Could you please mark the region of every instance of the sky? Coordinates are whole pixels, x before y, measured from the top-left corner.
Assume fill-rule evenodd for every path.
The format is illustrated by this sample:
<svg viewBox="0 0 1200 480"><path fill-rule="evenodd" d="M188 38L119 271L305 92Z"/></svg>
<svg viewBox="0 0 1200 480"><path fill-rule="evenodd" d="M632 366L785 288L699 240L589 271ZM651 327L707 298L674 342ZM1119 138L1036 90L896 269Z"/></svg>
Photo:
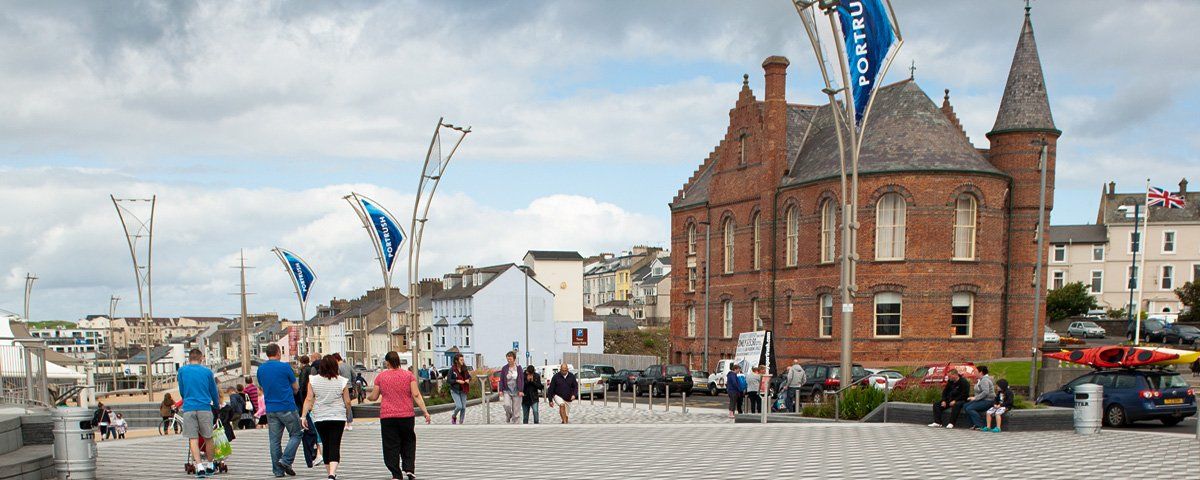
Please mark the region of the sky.
<svg viewBox="0 0 1200 480"><path fill-rule="evenodd" d="M27 271L38 276L31 302L33 320L69 319L107 312L110 295L120 296L118 315L139 314L129 250L109 195L133 199L157 195L153 269L155 315L233 315L237 310L238 251L247 255L250 311L300 314L287 274L269 249L280 245L305 257L318 273L309 310L333 297L355 297L383 282L369 239L343 196L353 191L373 197L405 220L411 212L421 162L437 119L473 128L449 166L435 198L423 243L421 277L440 276L458 266L518 262L529 249L565 249L587 254L669 243L669 201L724 133L744 72L761 98L763 58L789 56L788 101L819 103L820 76L800 20L788 0L555 2L375 1L286 2L100 1L14 2L0 12L0 307L20 314ZM1200 95L1195 87L1200 55L1190 54L1200 2L1173 1L1034 1L1032 16L1055 120L1063 135L1058 145L1054 224L1093 223L1101 184L1113 180L1121 191L1138 191L1147 179L1175 190L1180 178L1200 172ZM887 83L910 76L939 104L945 87L971 141L986 148L1020 27L1024 4L1017 0L893 0L905 41ZM402 265L393 274L398 284L408 275Z"/></svg>

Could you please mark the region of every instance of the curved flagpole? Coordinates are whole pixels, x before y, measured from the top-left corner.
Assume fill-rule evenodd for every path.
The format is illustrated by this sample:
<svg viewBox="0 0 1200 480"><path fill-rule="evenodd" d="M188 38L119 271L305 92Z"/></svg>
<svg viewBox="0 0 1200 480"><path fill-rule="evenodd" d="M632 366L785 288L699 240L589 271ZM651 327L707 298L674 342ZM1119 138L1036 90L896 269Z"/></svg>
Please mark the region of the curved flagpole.
<svg viewBox="0 0 1200 480"><path fill-rule="evenodd" d="M298 354L305 354L309 353L306 343L307 318L306 313L307 294L316 282L317 278L314 270L295 253L275 246L272 250L284 265L292 281L295 293L296 293L300 308L301 316L299 342L300 348ZM312 280L308 283L304 292L301 291L300 280L291 264L285 256L285 254L293 257L305 265L306 270L313 276Z"/></svg>
<svg viewBox="0 0 1200 480"><path fill-rule="evenodd" d="M384 282L385 314L385 319L390 325L391 307L391 270L394 265L394 257L390 264L382 246L382 239L380 239L371 219L363 204L363 199L379 210L391 220L399 231L400 238L398 244L394 248L397 253L403 248L403 242L407 240L407 235L395 220L395 216L379 203L368 197L353 192L342 198L348 201L362 222L368 234L379 261ZM368 320L364 316L365 339L363 347L364 357L364 365L371 363L370 350L370 333L372 329Z"/></svg>

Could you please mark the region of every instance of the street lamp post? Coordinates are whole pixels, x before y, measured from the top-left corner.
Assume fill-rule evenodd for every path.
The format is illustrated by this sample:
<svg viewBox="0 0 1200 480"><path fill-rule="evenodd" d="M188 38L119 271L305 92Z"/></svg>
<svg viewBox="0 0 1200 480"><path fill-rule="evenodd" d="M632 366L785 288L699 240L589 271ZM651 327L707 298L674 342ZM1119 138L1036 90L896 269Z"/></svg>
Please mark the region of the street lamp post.
<svg viewBox="0 0 1200 480"><path fill-rule="evenodd" d="M108 327L106 333L106 341L108 348L108 357L112 383L112 391L118 390L115 363L115 356L112 335L112 323L115 317L116 308L120 298L115 296L110 296L110 304L108 322Z"/></svg>
<svg viewBox="0 0 1200 480"><path fill-rule="evenodd" d="M709 332L710 328L709 305L710 284L709 279L710 255L711 251L710 247L711 235L711 222L707 220L698 223L706 227L705 240L704 275L704 320L704 331L703 354L704 369L709 369Z"/></svg>
<svg viewBox="0 0 1200 480"><path fill-rule="evenodd" d="M25 278L24 308L23 315L26 322L30 322L30 302L31 294L34 282L39 278L28 272Z"/></svg>
<svg viewBox="0 0 1200 480"><path fill-rule="evenodd" d="M131 257L136 282L140 317L144 327L144 339L143 350L146 356L146 369L144 378L147 391L147 399L153 402L152 339L153 308L152 295L153 237L156 201L156 195L149 198L126 198L118 199L114 195L110 196L122 225ZM148 204L148 216L134 212L134 206ZM145 255L139 256L140 241L146 238Z"/></svg>

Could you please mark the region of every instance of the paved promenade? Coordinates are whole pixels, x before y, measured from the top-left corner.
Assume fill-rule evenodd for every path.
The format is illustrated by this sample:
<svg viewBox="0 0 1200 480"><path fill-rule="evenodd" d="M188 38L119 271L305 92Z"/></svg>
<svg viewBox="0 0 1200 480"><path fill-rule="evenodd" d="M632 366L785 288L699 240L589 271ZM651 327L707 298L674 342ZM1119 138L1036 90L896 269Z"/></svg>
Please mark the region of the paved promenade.
<svg viewBox="0 0 1200 480"><path fill-rule="evenodd" d="M420 424L417 472L422 479L508 478L651 479L715 478L722 479L808 478L1041 478L1058 480L1084 478L1200 478L1200 443L1188 436L1105 431L1102 435L1086 437L1056 432L995 434L904 425L858 424L732 424L717 414L697 414L686 423L665 423L634 410L579 406L578 416L595 421L565 426L553 422L535 426ZM185 455L182 438L174 436L145 438L100 444L99 478L186 478L182 469ZM380 457L378 425L364 422L346 435L340 479L388 479ZM266 430L239 431L230 463L230 472L217 478L229 480L272 479L266 447ZM526 452L528 460L503 462L508 467L499 468L493 458L502 451ZM297 479L325 479L323 469L304 469L300 461Z"/></svg>

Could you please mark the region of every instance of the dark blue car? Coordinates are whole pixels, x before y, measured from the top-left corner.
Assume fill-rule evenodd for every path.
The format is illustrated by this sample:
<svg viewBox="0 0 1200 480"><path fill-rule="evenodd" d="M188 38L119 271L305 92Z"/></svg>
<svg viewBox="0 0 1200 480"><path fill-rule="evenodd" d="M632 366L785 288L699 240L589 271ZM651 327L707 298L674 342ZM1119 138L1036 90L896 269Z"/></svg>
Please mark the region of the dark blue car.
<svg viewBox="0 0 1200 480"><path fill-rule="evenodd" d="M1194 391L1178 372L1162 370L1140 369L1121 369L1117 370L1104 370L1087 373L1069 382L1058 390L1044 393L1038 397L1037 404L1074 408L1074 388L1079 385L1089 383L1102 385L1104 394L1103 409L1104 425L1123 426L1135 421L1158 420L1168 426L1176 425L1185 418L1197 414Z"/></svg>

